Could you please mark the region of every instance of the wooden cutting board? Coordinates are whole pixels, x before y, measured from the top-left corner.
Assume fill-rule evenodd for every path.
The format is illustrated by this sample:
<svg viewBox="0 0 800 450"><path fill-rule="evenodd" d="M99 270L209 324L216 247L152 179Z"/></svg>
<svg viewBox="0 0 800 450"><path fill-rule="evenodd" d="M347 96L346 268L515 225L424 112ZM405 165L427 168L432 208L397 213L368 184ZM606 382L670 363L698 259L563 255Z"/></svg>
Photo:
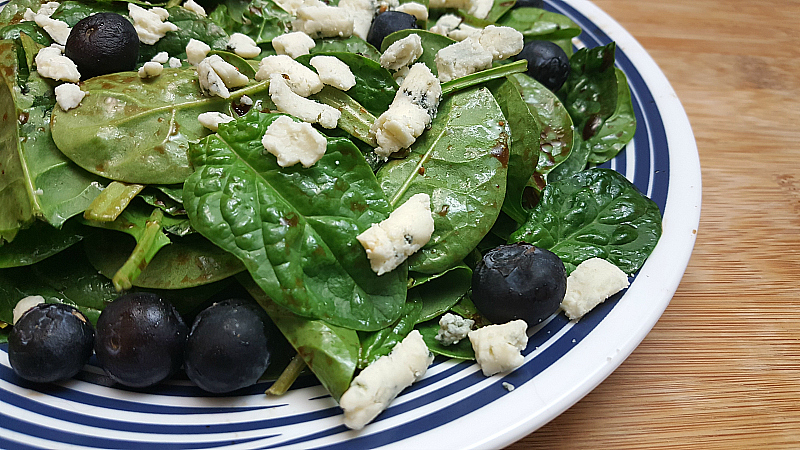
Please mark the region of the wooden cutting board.
<svg viewBox="0 0 800 450"><path fill-rule="evenodd" d="M694 253L682 282L667 311L636 351L600 386L557 419L509 447L513 449L678 448L683 449L800 448L800 218L800 0L742 1L738 0L595 0L596 4L623 25L651 54L672 84L689 116L698 144L703 177L702 213Z"/></svg>

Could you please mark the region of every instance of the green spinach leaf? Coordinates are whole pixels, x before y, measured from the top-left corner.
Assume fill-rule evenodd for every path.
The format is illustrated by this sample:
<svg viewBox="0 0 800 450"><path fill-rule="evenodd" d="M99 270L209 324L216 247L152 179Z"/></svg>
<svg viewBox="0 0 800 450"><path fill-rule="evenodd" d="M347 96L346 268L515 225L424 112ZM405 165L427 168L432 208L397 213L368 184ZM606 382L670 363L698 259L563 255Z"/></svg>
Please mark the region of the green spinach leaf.
<svg viewBox="0 0 800 450"><path fill-rule="evenodd" d="M413 281L408 293L408 302L414 301L422 305L417 322L427 321L446 312L458 302L467 292L471 288L472 270L462 263L442 273L432 275L412 273L408 276Z"/></svg>
<svg viewBox="0 0 800 450"><path fill-rule="evenodd" d="M329 138L326 154L310 168L296 166L280 168L272 155L265 155L261 139L267 128L279 115L252 111L240 119L221 125L218 132L191 146L192 161L197 170L185 183L183 200L193 227L215 244L237 256L243 262L255 281L275 302L301 316L326 320L332 324L362 330L376 330L387 326L396 320L405 301L407 277L405 265L380 278L371 270L365 251L355 238L371 225L387 217L391 209L362 154L348 139Z"/></svg>
<svg viewBox="0 0 800 450"><path fill-rule="evenodd" d="M42 221L35 221L30 227L20 231L12 242L0 246L0 267L4 268L31 265L58 253L81 241L85 234L79 223L73 220L67 222L60 230Z"/></svg>
<svg viewBox="0 0 800 450"><path fill-rule="evenodd" d="M581 29L577 24L567 17L561 14L552 12L537 8L529 7L521 7L510 10L497 21L495 25L502 26L507 26L516 29L527 39L551 40L577 37L581 33Z"/></svg>
<svg viewBox="0 0 800 450"><path fill-rule="evenodd" d="M442 35L426 31L413 29L407 29L392 33L382 40L381 51L385 51L391 44L412 34L416 34L420 36L423 48L423 52L417 62L422 62L431 70L434 75L438 75L438 70L435 61L435 57L438 51L456 42L455 40Z"/></svg>
<svg viewBox="0 0 800 450"><path fill-rule="evenodd" d="M489 230L499 214L505 194L507 169L509 157L509 133L508 126L500 108L487 88L463 91L444 99L430 128L412 146L407 158L391 160L376 173L381 186L394 207L399 206L414 194L427 193L431 198L434 221L434 233L427 245L409 258L411 270L426 273L442 272L460 263Z"/></svg>
<svg viewBox="0 0 800 450"><path fill-rule="evenodd" d="M345 38L325 38L315 40L316 44L310 51L311 54L334 52L340 52L357 54L365 57L377 62L380 59L381 53L371 45L364 40L356 36L352 36Z"/></svg>
<svg viewBox="0 0 800 450"><path fill-rule="evenodd" d="M333 107L340 111L341 115L337 123L337 127L346 132L351 136L365 143L374 148L377 144L374 135L370 132L372 124L376 121L375 117L371 114L362 106L346 93L329 86L325 86L320 92L309 97L319 102Z"/></svg>
<svg viewBox="0 0 800 450"><path fill-rule="evenodd" d="M357 332L351 329L335 326L321 320L314 320L298 316L274 302L249 276L238 276L239 281L265 310L281 332L332 396L337 401L349 387L358 362L360 344Z"/></svg>
<svg viewBox="0 0 800 450"><path fill-rule="evenodd" d="M211 133L197 121L198 114L209 111L228 111L233 100L246 94L256 100L259 95L267 96L268 82L253 83L236 91L229 99L205 96L200 92L194 68L166 69L158 78L143 81L135 72L123 72L96 77L84 82L82 89L88 94L77 108L67 111L57 108L53 110L52 129L53 139L60 150L73 161L88 171L113 180L142 184L164 184L181 183L193 170L187 158L188 143Z"/></svg>
<svg viewBox="0 0 800 450"><path fill-rule="evenodd" d="M185 49L190 40L194 39L202 41L210 46L212 50L225 50L229 40L228 34L214 22L180 6L167 8L169 15L168 21L177 26L180 30L173 32L169 32L153 45L140 45L139 63L143 63L148 61L159 52L167 52L170 56L184 59L186 56Z"/></svg>
<svg viewBox="0 0 800 450"><path fill-rule="evenodd" d="M617 89L618 97L615 111L611 117L604 122L600 130L585 144L589 146L589 163L601 164L614 158L634 136L636 128L636 120L633 108L630 89L625 75L620 69L616 69Z"/></svg>
<svg viewBox="0 0 800 450"><path fill-rule="evenodd" d="M531 212L529 220L509 238L509 242L524 241L552 251L561 258L569 272L586 259L599 257L610 261L626 273L631 274L638 270L655 247L661 233L661 217L657 205L639 192L637 188L622 175L610 169L593 168L550 184L544 190L540 203Z"/></svg>
<svg viewBox="0 0 800 450"><path fill-rule="evenodd" d="M584 48L575 53L570 60L570 73L564 85L559 93L567 110L572 118L575 126L583 141L587 141L597 134L604 122L615 112L618 97L617 90L617 77L614 65L615 43L611 41L608 45L590 49Z"/></svg>
<svg viewBox="0 0 800 450"><path fill-rule="evenodd" d="M252 0L245 8L239 9L234 2L228 2L224 10L218 7L209 17L230 34L237 32L245 34L252 38L257 44L270 44L274 37L284 34L294 17L271 0ZM237 17L238 11L241 11L241 16ZM229 12L233 14L224 15Z"/></svg>

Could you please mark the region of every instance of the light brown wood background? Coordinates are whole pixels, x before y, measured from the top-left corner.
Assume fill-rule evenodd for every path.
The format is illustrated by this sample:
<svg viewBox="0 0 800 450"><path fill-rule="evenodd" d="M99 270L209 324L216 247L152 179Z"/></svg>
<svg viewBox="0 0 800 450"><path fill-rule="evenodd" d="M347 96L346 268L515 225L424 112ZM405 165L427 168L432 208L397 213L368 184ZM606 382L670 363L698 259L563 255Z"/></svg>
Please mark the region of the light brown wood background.
<svg viewBox="0 0 800 450"><path fill-rule="evenodd" d="M644 46L666 74L686 109L697 141L703 175L703 199L701 219L693 256L678 291L663 316L636 351L601 385L558 418L510 447L514 450L529 449L671 448L676 449L800 448L800 198L800 0L595 0L596 4L618 21Z"/></svg>

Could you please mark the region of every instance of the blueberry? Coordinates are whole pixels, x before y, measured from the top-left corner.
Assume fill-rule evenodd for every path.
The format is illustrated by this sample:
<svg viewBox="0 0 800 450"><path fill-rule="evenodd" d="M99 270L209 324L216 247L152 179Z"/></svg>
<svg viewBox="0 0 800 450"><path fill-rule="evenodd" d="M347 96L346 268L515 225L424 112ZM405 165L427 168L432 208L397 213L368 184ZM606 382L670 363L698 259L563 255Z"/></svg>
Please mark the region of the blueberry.
<svg viewBox="0 0 800 450"><path fill-rule="evenodd" d="M418 28L415 16L403 12L395 11L388 11L378 15L373 21L367 37L367 42L377 49L381 49L381 45L385 37L395 32L406 29L416 29Z"/></svg>
<svg viewBox="0 0 800 450"><path fill-rule="evenodd" d="M82 79L86 79L106 74L134 70L138 59L140 42L136 31L131 23L124 17L116 13L104 12L89 16L79 21L72 29L67 40L64 51L66 56L75 62Z"/></svg>
<svg viewBox="0 0 800 450"><path fill-rule="evenodd" d="M183 355L188 329L183 320L172 305L154 293L133 293L124 295L107 305L98 319L95 346L95 350L98 361L110 378L123 385L134 387L144 387L153 385L167 378L181 367L183 362Z"/></svg>
<svg viewBox="0 0 800 450"><path fill-rule="evenodd" d="M94 330L91 324L83 314L72 306L57 303L49 304L42 303L26 311L13 327L8 338L8 351L10 364L15 373L26 380L43 383L63 380L74 377L88 361L92 353Z"/></svg>
<svg viewBox="0 0 800 450"><path fill-rule="evenodd" d="M214 393L228 392L255 384L267 368L270 360L268 317L262 308L256 303L238 299L231 299L211 305L200 313L195 319L188 338L185 355L185 368L187 376L202 389Z"/></svg>
<svg viewBox="0 0 800 450"><path fill-rule="evenodd" d="M569 76L570 71L569 58L561 47L549 41L534 40L525 44L522 51L514 58L515 60L526 59L528 62L528 67L527 74L538 81L553 92L558 91Z"/></svg>
<svg viewBox="0 0 800 450"><path fill-rule="evenodd" d="M557 311L566 291L566 272L562 261L553 252L525 243L517 243L498 247L486 253L473 272L472 285L472 301L485 318L494 323L504 323L517 319L522 319L532 326L542 321Z"/></svg>

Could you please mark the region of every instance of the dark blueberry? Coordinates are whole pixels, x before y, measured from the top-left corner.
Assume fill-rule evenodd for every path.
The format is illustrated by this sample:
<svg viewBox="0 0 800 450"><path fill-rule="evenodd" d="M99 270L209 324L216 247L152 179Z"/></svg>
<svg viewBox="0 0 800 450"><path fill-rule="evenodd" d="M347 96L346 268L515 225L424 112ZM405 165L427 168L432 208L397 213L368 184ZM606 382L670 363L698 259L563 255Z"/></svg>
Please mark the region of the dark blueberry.
<svg viewBox="0 0 800 450"><path fill-rule="evenodd" d="M95 344L95 350L98 361L110 378L121 384L133 387L144 387L153 385L167 378L182 366L184 349L188 331L187 327L173 306L156 294L148 293L132 293L124 295L107 305L98 319Z"/></svg>
<svg viewBox="0 0 800 450"><path fill-rule="evenodd" d="M13 327L8 338L8 351L10 364L15 373L26 380L43 383L63 380L74 377L88 361L91 355L94 338L94 330L91 324L83 314L72 306L57 303L49 304L42 303L26 311Z"/></svg>
<svg viewBox="0 0 800 450"><path fill-rule="evenodd" d="M381 50L381 45L385 37L395 32L406 29L418 29L416 16L402 12L396 11L388 11L378 15L373 21L367 37L367 42L377 49Z"/></svg>
<svg viewBox="0 0 800 450"><path fill-rule="evenodd" d="M561 47L549 41L534 40L525 44L522 51L513 58L516 60L526 59L528 62L528 67L527 74L538 81L553 92L558 91L569 76L570 70L569 58Z"/></svg>
<svg viewBox="0 0 800 450"><path fill-rule="evenodd" d="M542 9L544 8L544 1L542 0L517 0L517 1L514 6L514 8L525 7L530 7Z"/></svg>
<svg viewBox="0 0 800 450"><path fill-rule="evenodd" d="M185 369L188 377L201 388L209 392L220 393L228 392L255 384L267 368L270 361L269 319L264 310L255 302L236 299L232 299L210 305L195 318L187 343L185 355Z"/></svg>
<svg viewBox="0 0 800 450"><path fill-rule="evenodd" d="M79 21L72 29L65 45L65 56L69 57L76 64L82 79L86 79L106 74L134 70L138 59L140 42L136 31L131 23L124 17L116 13L104 12L89 16Z"/></svg>
<svg viewBox="0 0 800 450"><path fill-rule="evenodd" d="M485 318L494 323L504 323L517 319L524 319L529 326L534 326L557 311L566 291L566 272L562 261L553 252L525 243L516 243L497 247L486 253L473 272L472 285L472 301Z"/></svg>

